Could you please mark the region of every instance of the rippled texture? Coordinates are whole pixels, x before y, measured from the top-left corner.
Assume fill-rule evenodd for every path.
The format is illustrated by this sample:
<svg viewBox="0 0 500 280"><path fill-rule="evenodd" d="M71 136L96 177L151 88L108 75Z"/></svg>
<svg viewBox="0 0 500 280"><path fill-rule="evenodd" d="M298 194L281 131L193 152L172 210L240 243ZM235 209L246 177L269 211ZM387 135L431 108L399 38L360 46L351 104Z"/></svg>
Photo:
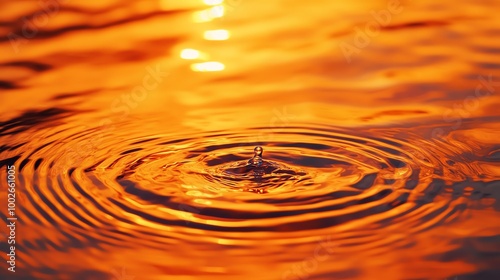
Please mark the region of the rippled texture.
<svg viewBox="0 0 500 280"><path fill-rule="evenodd" d="M4 55L0 59L0 179L1 219L7 219L6 165L17 166L18 261L15 275L5 269L6 254L2 253L1 279L103 279L107 280L172 279L500 279L500 128L500 54L498 1L401 1L397 8L389 1L292 1L234 0L213 7L200 1L61 1L44 10L34 1L1 2L0 49ZM258 145L264 148L263 163L258 172L247 165ZM3 252L8 250L2 236Z"/></svg>

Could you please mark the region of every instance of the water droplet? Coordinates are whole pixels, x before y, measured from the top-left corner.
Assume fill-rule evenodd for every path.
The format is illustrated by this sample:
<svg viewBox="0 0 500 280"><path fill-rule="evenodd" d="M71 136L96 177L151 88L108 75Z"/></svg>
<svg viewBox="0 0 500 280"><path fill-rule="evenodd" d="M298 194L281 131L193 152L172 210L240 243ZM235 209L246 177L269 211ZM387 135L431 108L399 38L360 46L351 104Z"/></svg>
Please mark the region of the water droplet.
<svg viewBox="0 0 500 280"><path fill-rule="evenodd" d="M263 148L259 146L258 146L254 148L254 156L250 159L248 163L252 166L256 167L261 166L263 162L262 157Z"/></svg>
<svg viewBox="0 0 500 280"><path fill-rule="evenodd" d="M257 156L262 157L263 149L262 147L258 146L257 145L254 149L254 157Z"/></svg>

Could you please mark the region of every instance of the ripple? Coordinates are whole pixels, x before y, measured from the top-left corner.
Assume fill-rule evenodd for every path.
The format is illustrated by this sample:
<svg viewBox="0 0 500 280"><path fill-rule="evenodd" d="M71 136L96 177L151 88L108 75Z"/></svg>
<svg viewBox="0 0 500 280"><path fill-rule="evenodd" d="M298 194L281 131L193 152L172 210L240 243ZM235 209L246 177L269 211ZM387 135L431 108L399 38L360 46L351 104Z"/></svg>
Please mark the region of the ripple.
<svg viewBox="0 0 500 280"><path fill-rule="evenodd" d="M174 237L185 242L194 235L206 242L212 238L234 239L235 243L242 242L236 233L246 232L246 242L259 239L261 231L279 240L282 232L290 232L298 240L318 230L331 230L344 224L355 223L382 223L396 219L402 226L419 221L422 227L429 227L441 221L444 214L464 210L457 205L450 204L452 197L445 198L444 190L454 182L442 181L443 167L443 154L433 154L430 144L414 138L410 144L393 137L370 137L371 131L349 131L344 129L309 125L283 128L267 144L247 140L263 128L253 128L237 131L219 131L186 135L107 135L95 129L71 134L71 128L51 133L65 141L49 141L33 149L28 158L17 159L24 164L22 172L31 173L38 169L33 188L27 188L34 207L25 209L26 218L40 224L50 223L60 225L62 234L91 236L103 242L112 242L108 238L119 239L138 238L146 231L162 229L142 245L156 247ZM264 163L257 172L248 165L254 147L262 144L265 149ZM41 200L47 207L38 207L35 200ZM460 179L460 169L454 169L455 178ZM450 168L457 168L451 159L447 159ZM96 227L99 232L81 232ZM46 174L59 174L52 178ZM430 203L439 199L441 203ZM411 220L401 220L405 216Z"/></svg>
<svg viewBox="0 0 500 280"><path fill-rule="evenodd" d="M318 236L335 236L331 246L344 246L345 250L360 251L350 243L376 246L367 250L387 250L384 246L394 235L386 233L389 226L391 232L425 233L434 227L461 218L470 206L481 209L499 204L494 198L484 203L483 197L491 196L494 183L485 176L478 175L482 162L476 162L469 151L477 146L472 139L464 139L455 132L444 138L429 141L409 129L363 128L350 129L309 123L272 130L272 139L262 143L256 135L267 130L261 127L203 132L148 134L147 130L133 123L115 123L119 129L111 131L62 125L29 133L41 140L3 148L7 158L16 161L27 201L19 214L23 221L41 232L49 225L58 229L57 234L50 234L46 244L27 236L20 242L27 251L66 251L68 246L94 246L97 251L105 252L117 246L125 249L174 250L180 246L187 249L179 260L194 258L197 250L209 252L230 248L256 252L284 246L310 246ZM264 147L261 161L251 161L255 146ZM482 152L493 160L499 148L495 146ZM366 242L367 235L381 236L379 243ZM41 265L36 259L26 262Z"/></svg>

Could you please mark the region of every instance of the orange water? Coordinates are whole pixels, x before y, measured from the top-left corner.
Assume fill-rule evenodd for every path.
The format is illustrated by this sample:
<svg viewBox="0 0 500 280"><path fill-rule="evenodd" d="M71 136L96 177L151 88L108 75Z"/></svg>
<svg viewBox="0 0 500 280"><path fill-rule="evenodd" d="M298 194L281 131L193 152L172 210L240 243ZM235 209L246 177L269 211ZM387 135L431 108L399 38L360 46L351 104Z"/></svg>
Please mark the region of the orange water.
<svg viewBox="0 0 500 280"><path fill-rule="evenodd" d="M473 1L294 1L232 0L213 6L218 1L122 1L50 1L44 10L39 1L2 1L0 96L0 195L2 220L7 221L7 165L16 166L17 272L8 272L4 227L1 279L304 279L500 279L500 244L500 128L500 35L497 0ZM281 167L259 176L239 173L257 145L264 146L263 158Z"/></svg>

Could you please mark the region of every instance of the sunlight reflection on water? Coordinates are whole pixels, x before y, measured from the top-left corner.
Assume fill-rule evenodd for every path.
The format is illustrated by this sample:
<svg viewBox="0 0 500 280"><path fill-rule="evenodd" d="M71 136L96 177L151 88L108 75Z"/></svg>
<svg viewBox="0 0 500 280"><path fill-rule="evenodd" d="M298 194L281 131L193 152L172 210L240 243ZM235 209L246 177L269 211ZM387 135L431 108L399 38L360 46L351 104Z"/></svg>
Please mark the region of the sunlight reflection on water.
<svg viewBox="0 0 500 280"><path fill-rule="evenodd" d="M18 178L19 256L17 276L26 279L312 279L498 279L500 187L499 96L498 18L494 12L499 2L370 1L336 2L321 0L312 3L301 1L110 1L94 2L68 1L48 7L12 2L0 4L6 20L0 29L3 35L0 46L7 55L1 58L0 170L15 164ZM266 149L262 157L249 162L257 145ZM7 201L7 189L0 189L0 200ZM6 172L0 172L0 181L7 182ZM0 210L1 217L6 221L7 209ZM4 268L0 276L11 276Z"/></svg>

